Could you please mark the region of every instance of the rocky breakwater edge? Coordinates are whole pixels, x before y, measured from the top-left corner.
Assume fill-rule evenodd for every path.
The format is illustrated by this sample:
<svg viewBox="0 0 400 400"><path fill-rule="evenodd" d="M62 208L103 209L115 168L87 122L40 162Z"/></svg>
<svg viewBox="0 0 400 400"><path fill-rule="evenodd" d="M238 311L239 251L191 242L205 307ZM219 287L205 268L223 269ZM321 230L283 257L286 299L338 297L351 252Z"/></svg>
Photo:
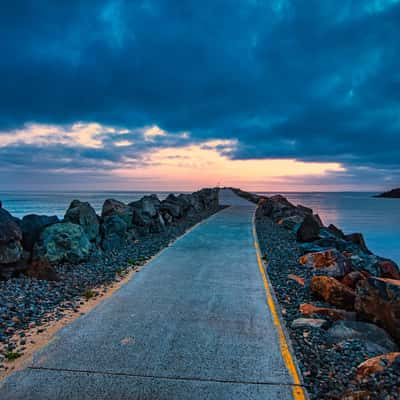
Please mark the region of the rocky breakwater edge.
<svg viewBox="0 0 400 400"><path fill-rule="evenodd" d="M312 399L337 399L345 400L368 399L391 400L400 398L400 273L398 265L391 260L371 254L361 233L346 234L333 225L325 226L319 217L310 209L301 205L295 206L282 196L262 197L236 189L236 193L258 204L256 215L256 228L267 271L280 305L282 315L292 342L307 389Z"/></svg>
<svg viewBox="0 0 400 400"><path fill-rule="evenodd" d="M20 219L14 217L6 210L0 207L0 377L8 374L25 357L34 350L35 344L41 342L57 324L76 317L87 310L88 305L95 303L138 270L152 257L196 224L220 210L217 189L204 189L191 194L170 195L161 201L154 195L145 196L138 201L126 204L114 199L105 199L100 217L88 202L72 201L61 221L55 216L29 214Z"/></svg>

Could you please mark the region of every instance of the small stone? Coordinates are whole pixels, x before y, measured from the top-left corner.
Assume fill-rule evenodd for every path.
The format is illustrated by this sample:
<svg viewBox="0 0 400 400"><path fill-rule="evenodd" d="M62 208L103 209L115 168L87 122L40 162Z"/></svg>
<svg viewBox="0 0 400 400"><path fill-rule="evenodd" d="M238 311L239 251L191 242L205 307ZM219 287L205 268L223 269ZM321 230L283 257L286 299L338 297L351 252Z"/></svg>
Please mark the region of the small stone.
<svg viewBox="0 0 400 400"><path fill-rule="evenodd" d="M322 328L327 325L327 321L323 319L305 318L298 318L293 321L291 326L294 328L314 328L318 329Z"/></svg>

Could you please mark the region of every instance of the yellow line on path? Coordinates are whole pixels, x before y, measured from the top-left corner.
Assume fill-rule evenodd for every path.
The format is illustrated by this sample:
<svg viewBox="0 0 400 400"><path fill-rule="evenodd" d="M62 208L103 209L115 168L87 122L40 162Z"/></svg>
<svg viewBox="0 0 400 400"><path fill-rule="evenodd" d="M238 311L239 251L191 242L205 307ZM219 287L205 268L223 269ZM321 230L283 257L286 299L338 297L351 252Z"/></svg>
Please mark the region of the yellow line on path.
<svg viewBox="0 0 400 400"><path fill-rule="evenodd" d="M253 223L253 231L254 241L259 269L262 276L263 281L266 294L267 303L271 312L273 319L273 321L278 333L281 353L286 367L293 379L293 383L296 385L302 385L297 368L295 364L288 345L284 331L282 327L276 307L266 275L261 257L254 220ZM293 400L305 400L306 396L304 390L301 386L292 386Z"/></svg>

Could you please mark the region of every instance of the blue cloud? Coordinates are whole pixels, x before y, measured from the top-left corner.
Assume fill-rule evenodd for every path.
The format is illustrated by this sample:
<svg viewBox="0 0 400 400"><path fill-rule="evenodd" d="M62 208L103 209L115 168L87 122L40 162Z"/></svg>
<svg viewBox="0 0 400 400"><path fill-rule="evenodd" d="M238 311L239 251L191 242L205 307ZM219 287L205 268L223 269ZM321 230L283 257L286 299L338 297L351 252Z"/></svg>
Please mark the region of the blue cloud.
<svg viewBox="0 0 400 400"><path fill-rule="evenodd" d="M112 145L119 138L107 137L104 149L43 148L42 165L58 165L61 153L68 152L74 159L74 165L93 165L105 161L118 162L124 152L130 156L144 152L153 146L137 138L137 128L156 124L172 134L157 139L157 146L181 146L189 141L173 133L191 132L190 141L199 142L209 139L238 139L238 148L229 154L233 158L294 158L307 161L337 161L352 169L360 166L383 170L388 177L400 168L400 80L400 2L392 0L332 1L275 0L270 2L215 0L182 2L177 0L109 1L15 1L4 7L0 16L0 130L7 131L31 122L66 125L80 120L130 129L136 141L136 148L117 149ZM23 163L26 152L32 151L32 146L14 146L2 148L2 163Z"/></svg>

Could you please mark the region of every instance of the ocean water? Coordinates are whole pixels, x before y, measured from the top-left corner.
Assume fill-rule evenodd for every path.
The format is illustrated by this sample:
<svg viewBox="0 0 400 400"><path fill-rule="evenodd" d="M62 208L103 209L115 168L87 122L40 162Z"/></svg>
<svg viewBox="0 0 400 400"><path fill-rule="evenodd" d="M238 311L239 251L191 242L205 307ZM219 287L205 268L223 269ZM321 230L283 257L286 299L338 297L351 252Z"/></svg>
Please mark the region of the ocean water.
<svg viewBox="0 0 400 400"><path fill-rule="evenodd" d="M326 225L331 223L339 227L347 233L358 232L363 233L369 248L376 254L393 259L400 265L400 199L372 198L373 193L355 192L306 193L302 192L296 193L290 192L282 194L295 204L302 204L313 209L315 213L319 214ZM126 203L140 199L143 195L156 193L163 200L170 192L95 191L69 192L25 192L0 192L0 199L7 210L18 218L30 213L56 215L62 218L71 201L75 199L89 202L99 214L104 200L108 198L114 198ZM261 194L271 195L272 193L266 192Z"/></svg>
<svg viewBox="0 0 400 400"><path fill-rule="evenodd" d="M360 192L298 193L290 192L288 193L281 193L296 205L301 204L311 208L320 215L325 225L333 224L340 228L346 233L359 232L363 233L367 245L371 251L378 255L392 259L400 265L400 199L376 198L372 197L375 193ZM270 196L273 193L262 193Z"/></svg>
<svg viewBox="0 0 400 400"><path fill-rule="evenodd" d="M0 190L0 199L3 204L3 208L7 209L13 216L20 218L28 214L35 214L56 215L62 219L72 200L77 199L84 202L89 202L99 215L101 212L102 206L105 200L112 198L127 203L138 200L145 195L156 194L161 200L168 196L169 192L151 192L129 191L72 191L68 192L50 191L35 192L31 191L5 192Z"/></svg>

